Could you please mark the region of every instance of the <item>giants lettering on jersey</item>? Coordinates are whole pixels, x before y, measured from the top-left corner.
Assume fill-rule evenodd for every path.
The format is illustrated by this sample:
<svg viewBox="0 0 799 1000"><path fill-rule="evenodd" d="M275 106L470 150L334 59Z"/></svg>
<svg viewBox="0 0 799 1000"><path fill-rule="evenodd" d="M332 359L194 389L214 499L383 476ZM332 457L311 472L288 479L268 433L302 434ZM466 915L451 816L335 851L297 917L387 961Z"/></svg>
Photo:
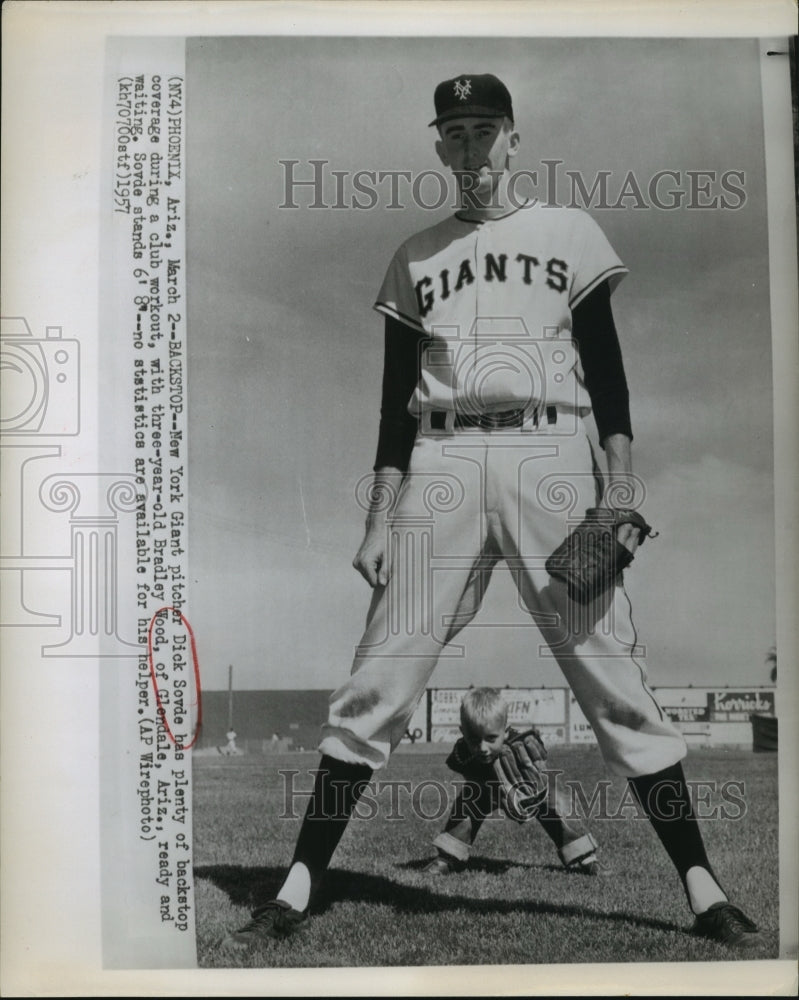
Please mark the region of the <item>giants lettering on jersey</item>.
<svg viewBox="0 0 799 1000"><path fill-rule="evenodd" d="M437 294L443 302L475 281L472 262L467 258L462 260L457 270L445 268L436 277L425 275L415 283L416 298L420 317L424 318L433 308ZM496 254L486 253L484 257L484 278L486 282L496 281L503 283L508 280L521 282L526 285L531 285L535 279L535 271L541 267L539 259L534 256L519 252L509 263L507 253ZM546 286L559 293L566 292L568 282L569 267L566 261L552 256L543 265Z"/></svg>

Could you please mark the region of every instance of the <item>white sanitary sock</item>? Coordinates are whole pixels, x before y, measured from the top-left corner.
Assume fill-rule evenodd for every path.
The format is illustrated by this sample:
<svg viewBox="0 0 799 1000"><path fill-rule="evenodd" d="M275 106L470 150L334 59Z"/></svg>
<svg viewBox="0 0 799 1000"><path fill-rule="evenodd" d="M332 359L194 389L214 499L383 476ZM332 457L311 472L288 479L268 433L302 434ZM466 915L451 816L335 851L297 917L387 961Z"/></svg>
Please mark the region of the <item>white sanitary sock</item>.
<svg viewBox="0 0 799 1000"><path fill-rule="evenodd" d="M301 911L305 910L309 904L311 881L309 869L301 861L292 865L284 883L277 895L277 899L286 902L295 909Z"/></svg>
<svg viewBox="0 0 799 1000"><path fill-rule="evenodd" d="M696 914L701 914L715 903L728 901L726 895L712 876L704 867L694 866L687 872L685 880L686 888L692 910Z"/></svg>

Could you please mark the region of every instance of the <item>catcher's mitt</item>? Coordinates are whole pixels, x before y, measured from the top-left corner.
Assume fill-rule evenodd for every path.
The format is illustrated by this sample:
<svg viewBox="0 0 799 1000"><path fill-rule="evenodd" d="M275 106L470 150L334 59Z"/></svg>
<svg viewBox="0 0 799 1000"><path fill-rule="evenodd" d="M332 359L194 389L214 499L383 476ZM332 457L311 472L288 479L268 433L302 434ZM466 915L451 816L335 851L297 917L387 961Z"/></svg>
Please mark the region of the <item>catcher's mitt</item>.
<svg viewBox="0 0 799 1000"><path fill-rule="evenodd" d="M639 528L639 545L649 535L656 537L656 533L636 510L596 507L588 509L584 520L574 528L548 559L545 566L551 576L567 584L569 596L578 603L587 604L611 586L617 575L631 563L634 557L627 547L617 540L617 527L628 522Z"/></svg>
<svg viewBox="0 0 799 1000"><path fill-rule="evenodd" d="M522 824L535 817L546 800L548 788L547 778L539 764L547 758L547 751L536 729L530 729L513 736L505 745L501 753L492 764L498 786L500 807L508 817Z"/></svg>

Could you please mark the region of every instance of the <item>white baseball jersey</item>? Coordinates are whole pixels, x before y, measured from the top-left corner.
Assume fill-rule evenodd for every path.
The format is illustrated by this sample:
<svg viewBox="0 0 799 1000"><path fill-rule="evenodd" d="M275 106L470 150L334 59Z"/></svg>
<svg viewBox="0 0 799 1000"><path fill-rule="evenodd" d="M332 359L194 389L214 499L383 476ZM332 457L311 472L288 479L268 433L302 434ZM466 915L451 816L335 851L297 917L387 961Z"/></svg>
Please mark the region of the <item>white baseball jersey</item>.
<svg viewBox="0 0 799 1000"><path fill-rule="evenodd" d="M535 204L491 221L467 221L457 214L407 240L393 257L374 307L433 338L422 360L420 382L408 407L415 416L432 409L484 412L541 403L587 415L591 402L577 372L577 353L571 337L571 310L605 279L614 288L627 271L597 224L584 211Z"/></svg>

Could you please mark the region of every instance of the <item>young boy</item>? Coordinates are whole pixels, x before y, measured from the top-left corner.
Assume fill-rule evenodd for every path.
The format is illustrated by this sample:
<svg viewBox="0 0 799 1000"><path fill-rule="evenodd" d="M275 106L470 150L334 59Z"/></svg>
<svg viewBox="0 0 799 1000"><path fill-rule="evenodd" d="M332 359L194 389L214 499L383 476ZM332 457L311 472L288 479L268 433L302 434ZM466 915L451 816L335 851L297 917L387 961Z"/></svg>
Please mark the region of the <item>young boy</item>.
<svg viewBox="0 0 799 1000"><path fill-rule="evenodd" d="M424 871L434 877L462 870L467 866L471 847L486 817L503 806L502 784L495 769L497 761L511 742L523 735L507 724L508 707L497 688L481 687L468 690L460 704L461 736L447 760L447 766L465 779L444 829L432 842L439 852ZM547 796L534 816L556 846L561 862L568 870L594 876L605 872L596 855L597 844L576 817L571 817L569 797L542 765L546 752L538 733L533 729L533 757L539 749L541 759L534 762ZM513 818L522 821L512 812L502 809Z"/></svg>

